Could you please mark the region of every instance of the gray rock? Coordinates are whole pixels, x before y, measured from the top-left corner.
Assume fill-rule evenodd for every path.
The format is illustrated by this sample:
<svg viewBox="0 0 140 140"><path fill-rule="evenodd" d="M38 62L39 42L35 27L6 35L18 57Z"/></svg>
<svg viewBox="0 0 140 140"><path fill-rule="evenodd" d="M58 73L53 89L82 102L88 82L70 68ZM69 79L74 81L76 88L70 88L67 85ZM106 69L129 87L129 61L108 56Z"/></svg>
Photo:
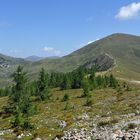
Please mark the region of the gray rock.
<svg viewBox="0 0 140 140"><path fill-rule="evenodd" d="M59 127L63 129L64 128L68 125L67 124L65 121L60 121L59 123Z"/></svg>

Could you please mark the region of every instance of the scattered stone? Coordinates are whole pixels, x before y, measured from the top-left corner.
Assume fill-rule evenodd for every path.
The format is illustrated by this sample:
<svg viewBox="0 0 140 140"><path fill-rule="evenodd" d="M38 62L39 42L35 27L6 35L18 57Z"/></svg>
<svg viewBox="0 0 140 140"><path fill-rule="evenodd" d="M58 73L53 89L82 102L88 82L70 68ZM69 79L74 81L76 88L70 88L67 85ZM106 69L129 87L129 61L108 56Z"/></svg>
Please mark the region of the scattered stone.
<svg viewBox="0 0 140 140"><path fill-rule="evenodd" d="M59 127L63 129L64 128L68 125L67 124L65 121L60 121L59 123Z"/></svg>
<svg viewBox="0 0 140 140"><path fill-rule="evenodd" d="M0 136L2 136L6 134L12 134L13 132L13 130L12 129L9 129L5 130L1 130L0 132Z"/></svg>
<svg viewBox="0 0 140 140"><path fill-rule="evenodd" d="M18 135L17 138L20 139L23 137L20 135Z"/></svg>
<svg viewBox="0 0 140 140"><path fill-rule="evenodd" d="M38 138L33 139L35 140L42 140L42 139L38 137Z"/></svg>
<svg viewBox="0 0 140 140"><path fill-rule="evenodd" d="M96 128L96 129L94 128L93 130L89 130L85 128L79 129L72 129L68 131L65 132L63 137L59 138L55 138L55 140L136 140L140 140L140 128L136 128L132 130L128 130L127 132L125 131L123 131L119 129L113 132L111 128L104 127L104 130L103 128L101 129Z"/></svg>
<svg viewBox="0 0 140 140"><path fill-rule="evenodd" d="M83 113L82 116L78 116L77 119L79 120L83 120L88 121L90 118L87 113Z"/></svg>

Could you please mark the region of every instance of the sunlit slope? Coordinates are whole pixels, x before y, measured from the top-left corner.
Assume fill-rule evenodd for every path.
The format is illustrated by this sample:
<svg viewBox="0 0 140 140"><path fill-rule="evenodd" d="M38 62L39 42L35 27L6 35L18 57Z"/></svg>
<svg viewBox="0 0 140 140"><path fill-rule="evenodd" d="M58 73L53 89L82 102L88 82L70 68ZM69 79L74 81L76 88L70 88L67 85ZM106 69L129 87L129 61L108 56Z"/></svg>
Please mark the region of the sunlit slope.
<svg viewBox="0 0 140 140"><path fill-rule="evenodd" d="M24 65L25 69L28 73L29 78L32 79L36 79L41 68L43 67L49 72L69 72L79 67L80 66L96 66L100 66L99 70L106 70L112 68L114 65L114 67L111 72L112 72L118 77L140 81L140 37L138 36L129 35L125 34L119 34L114 34L106 37L97 41L93 42L74 52L68 55L61 58L47 59L49 58L35 62L29 62L23 59L10 57L0 54L0 86L10 85L11 81L11 75L14 71L17 66L20 65Z"/></svg>
<svg viewBox="0 0 140 140"><path fill-rule="evenodd" d="M114 69L114 73L118 76L134 79L140 80L140 37L138 36L129 35L125 34L114 34L104 38L87 45L80 49L64 57L57 59L51 60L45 59L41 61L34 63L28 68L31 73L33 74L37 72L41 67L45 67L45 69L49 71L68 72L73 70L86 63L99 57L103 54L106 54L113 58L116 63L116 68Z"/></svg>

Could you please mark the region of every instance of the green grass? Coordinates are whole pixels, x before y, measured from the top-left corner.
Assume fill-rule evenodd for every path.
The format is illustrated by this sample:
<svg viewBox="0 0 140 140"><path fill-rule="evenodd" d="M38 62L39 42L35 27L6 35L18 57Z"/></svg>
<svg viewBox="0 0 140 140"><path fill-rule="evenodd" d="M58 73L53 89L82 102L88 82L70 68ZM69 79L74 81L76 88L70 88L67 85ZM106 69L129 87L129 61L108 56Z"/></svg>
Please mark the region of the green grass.
<svg viewBox="0 0 140 140"><path fill-rule="evenodd" d="M31 121L35 126L35 128L31 133L45 139L50 140L56 136L57 135L62 135L64 130L68 130L68 129L77 127L75 124L76 121L74 119L86 112L91 118L95 118L97 114L98 115L102 118L110 116L112 117L112 120L108 122L100 122L100 119L98 123L102 124L110 123L114 123L119 120L119 116L124 114L133 113L137 110L139 109L140 103L139 101L140 91L136 89L131 91L126 91L122 94L120 95L113 89L108 88L106 89L102 89L96 90L91 93L91 99L93 103L92 107L89 107L85 106L86 100L86 98L79 98L82 94L82 89L69 90L61 91L58 89L53 89L52 92L53 96L52 96L50 101L46 102L34 102L34 104L36 104L38 109L38 113L32 117L31 116ZM9 129L10 127L10 119L12 118L8 118L2 119L4 118L0 117L0 130L5 129ZM58 120L63 120L67 122L67 127L63 129L61 129L58 125L57 121L60 121ZM7 97L3 97L5 98L0 98L0 111L5 104L6 106ZM69 100L65 102L62 102L63 96L67 93L69 96ZM69 106L67 110L65 110L65 107L67 103ZM110 110L112 114L107 115L107 114ZM28 140L32 138L27 137L24 139ZM7 136L4 137L15 137L11 135ZM85 124L82 125L85 126Z"/></svg>

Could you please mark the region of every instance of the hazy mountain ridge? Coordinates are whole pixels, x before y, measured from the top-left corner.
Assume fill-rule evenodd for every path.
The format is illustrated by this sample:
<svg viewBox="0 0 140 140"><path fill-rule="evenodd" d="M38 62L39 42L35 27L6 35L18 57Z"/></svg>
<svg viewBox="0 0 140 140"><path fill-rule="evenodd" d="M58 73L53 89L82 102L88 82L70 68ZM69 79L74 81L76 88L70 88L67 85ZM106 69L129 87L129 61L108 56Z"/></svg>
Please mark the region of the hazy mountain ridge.
<svg viewBox="0 0 140 140"><path fill-rule="evenodd" d="M53 60L49 60L45 59L39 62L35 63L34 62L30 68L32 74L37 72L31 70L33 66L37 71L40 67L44 67L49 71L68 72L73 70L77 68L82 65L83 65L92 60L94 60L99 57L103 54L107 54L112 57L116 61L117 67L114 71L115 75L119 76L120 77L125 77L129 79L135 79L140 80L140 76L138 76L138 74L140 70L140 58L139 60L140 52L140 37L126 34L122 34L118 33L117 34L113 34L104 38L87 45L80 49L68 55L58 59Z"/></svg>
<svg viewBox="0 0 140 140"><path fill-rule="evenodd" d="M6 69L9 71L5 74L12 73L16 66L20 64L25 66L25 69L30 73L31 77L35 78L37 73L39 72L42 67L43 67L49 72L55 71L56 72L69 72L73 70L74 70L80 66L95 65L95 61L97 66L100 66L100 71L109 69L109 68L114 66L114 62L117 67L113 70L113 73L118 77L126 78L129 79L140 80L140 74L139 76L140 66L140 37L138 36L116 33L118 34L113 34L91 43L78 50L77 50L70 54L66 56L60 58L50 59L46 58L42 60L40 60L36 62L29 62L23 59L14 58L1 55L0 54L1 58L0 60L3 61L3 57L7 65L8 64L12 65L12 67ZM2 76L6 73L1 70L0 77L4 77Z"/></svg>
<svg viewBox="0 0 140 140"><path fill-rule="evenodd" d="M45 57L41 57L33 55L34 56L30 56L25 58L24 59L28 61L35 62L45 59L54 59L61 58L59 56L55 56Z"/></svg>
<svg viewBox="0 0 140 140"><path fill-rule="evenodd" d="M0 86L5 86L5 85L7 86L12 83L11 77L10 79L12 73L14 72L15 68L19 65L24 65L29 63L29 62L21 58L17 58L8 56L6 55L0 54Z"/></svg>
<svg viewBox="0 0 140 140"><path fill-rule="evenodd" d="M33 62L39 61L45 58L43 57L41 57L33 55L32 56L26 57L25 60Z"/></svg>
<svg viewBox="0 0 140 140"><path fill-rule="evenodd" d="M25 59L12 57L6 55L0 54L0 63L6 63L10 65L12 65L19 64L19 63L23 64L27 62Z"/></svg>

